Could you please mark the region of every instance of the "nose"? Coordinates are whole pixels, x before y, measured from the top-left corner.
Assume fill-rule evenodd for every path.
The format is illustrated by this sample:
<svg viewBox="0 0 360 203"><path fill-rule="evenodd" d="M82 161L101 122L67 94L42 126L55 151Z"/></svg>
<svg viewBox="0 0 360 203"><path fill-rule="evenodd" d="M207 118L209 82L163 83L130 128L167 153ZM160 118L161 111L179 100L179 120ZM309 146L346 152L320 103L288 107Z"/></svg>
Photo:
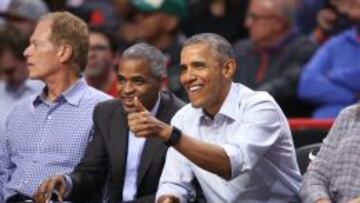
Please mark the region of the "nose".
<svg viewBox="0 0 360 203"><path fill-rule="evenodd" d="M135 91L135 89L131 83L132 82L126 82L124 85L123 89L124 93L129 95L134 93Z"/></svg>
<svg viewBox="0 0 360 203"><path fill-rule="evenodd" d="M196 77L193 70L190 68L188 68L185 73L181 74L181 78L180 78L182 83L184 84L188 84L195 80L196 78Z"/></svg>
<svg viewBox="0 0 360 203"><path fill-rule="evenodd" d="M30 55L30 46L29 46L24 50L23 54L26 58L27 57Z"/></svg>

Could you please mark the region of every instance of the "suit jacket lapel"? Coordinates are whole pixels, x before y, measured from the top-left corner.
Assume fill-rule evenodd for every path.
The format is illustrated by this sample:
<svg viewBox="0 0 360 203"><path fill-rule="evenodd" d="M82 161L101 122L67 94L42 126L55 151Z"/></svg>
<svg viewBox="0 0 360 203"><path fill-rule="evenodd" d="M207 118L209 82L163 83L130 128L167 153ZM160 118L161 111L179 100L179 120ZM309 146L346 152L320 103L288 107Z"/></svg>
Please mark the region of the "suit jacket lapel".
<svg viewBox="0 0 360 203"><path fill-rule="evenodd" d="M153 138L146 140L143 150L142 155L140 162L137 180L137 185L138 187L141 182L141 181L149 167L152 161L153 157L155 157L155 152L157 152L159 147L161 147L163 144L161 140ZM161 97L159 110L156 116L158 119L163 121L170 120L170 118L167 108L168 110L168 101L165 100L164 97Z"/></svg>
<svg viewBox="0 0 360 203"><path fill-rule="evenodd" d="M118 191L123 191L123 186L126 167L127 156L128 146L128 128L126 116L125 112L123 111L120 103L119 102L119 106L114 110L113 117L110 121L109 125L111 144L112 148L110 151L115 154L109 156L114 156L114 163L120 164L116 166L120 171L119 170L119 175L115 176L120 187L121 186ZM122 199L122 193L120 198Z"/></svg>

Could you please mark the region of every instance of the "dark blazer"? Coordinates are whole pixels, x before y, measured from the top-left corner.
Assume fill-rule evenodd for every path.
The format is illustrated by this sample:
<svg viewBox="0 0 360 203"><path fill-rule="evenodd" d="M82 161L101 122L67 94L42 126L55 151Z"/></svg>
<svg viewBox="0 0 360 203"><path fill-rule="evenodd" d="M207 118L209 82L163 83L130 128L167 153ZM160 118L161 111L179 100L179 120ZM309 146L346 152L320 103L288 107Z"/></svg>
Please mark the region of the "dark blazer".
<svg viewBox="0 0 360 203"><path fill-rule="evenodd" d="M83 202L89 200L101 192L104 184L106 183L106 192L110 201L115 203L122 202L122 193L125 176L128 145L128 131L127 117L119 100L111 100L100 103L95 107L93 116L94 124L94 136L88 147L82 160L70 175L73 183L73 189L68 199L72 201ZM143 150L138 172L137 183L137 194L134 202L153 202L162 170L164 165L167 148L161 140L152 138L146 140ZM162 92L160 98L160 104L156 117L164 122L169 123L174 114L185 104L170 93Z"/></svg>

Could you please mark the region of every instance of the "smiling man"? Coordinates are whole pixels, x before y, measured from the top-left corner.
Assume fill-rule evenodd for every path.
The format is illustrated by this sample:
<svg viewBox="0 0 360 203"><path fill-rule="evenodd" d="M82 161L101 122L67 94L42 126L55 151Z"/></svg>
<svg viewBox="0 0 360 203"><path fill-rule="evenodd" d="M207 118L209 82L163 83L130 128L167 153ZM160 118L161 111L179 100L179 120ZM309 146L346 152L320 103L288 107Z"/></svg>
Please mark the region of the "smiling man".
<svg viewBox="0 0 360 203"><path fill-rule="evenodd" d="M158 137L168 145L173 147L168 150L165 166L160 181L157 197L157 202L186 202L192 199L194 190L190 183L195 177L199 182L207 202L257 202L286 203L298 201L298 190L301 180L295 156L293 143L288 125L284 115L272 97L264 92L255 92L240 84L231 82L236 68L233 49L227 40L215 34L199 34L188 39L181 51L181 83L185 88L191 102L176 113L171 122L171 126L156 119L138 102L134 103L138 110L128 115L129 125L137 137Z"/></svg>

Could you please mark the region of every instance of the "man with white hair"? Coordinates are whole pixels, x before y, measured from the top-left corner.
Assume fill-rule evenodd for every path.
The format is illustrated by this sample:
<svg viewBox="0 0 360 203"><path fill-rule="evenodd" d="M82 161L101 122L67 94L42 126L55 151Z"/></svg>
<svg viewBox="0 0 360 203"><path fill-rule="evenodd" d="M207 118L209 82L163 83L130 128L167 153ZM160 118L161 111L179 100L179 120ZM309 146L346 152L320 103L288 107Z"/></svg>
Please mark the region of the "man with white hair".
<svg viewBox="0 0 360 203"><path fill-rule="evenodd" d="M255 89L269 92L281 106L287 116L305 116L303 108L298 108L303 104L298 101L296 96L297 82L303 66L313 54L317 46L306 37L301 35L294 27L294 19L297 7L297 0L251 0L249 8L246 15L245 24L249 32L249 39L243 40L237 43L235 47L237 58L241 65L241 67L235 76L235 80Z"/></svg>

